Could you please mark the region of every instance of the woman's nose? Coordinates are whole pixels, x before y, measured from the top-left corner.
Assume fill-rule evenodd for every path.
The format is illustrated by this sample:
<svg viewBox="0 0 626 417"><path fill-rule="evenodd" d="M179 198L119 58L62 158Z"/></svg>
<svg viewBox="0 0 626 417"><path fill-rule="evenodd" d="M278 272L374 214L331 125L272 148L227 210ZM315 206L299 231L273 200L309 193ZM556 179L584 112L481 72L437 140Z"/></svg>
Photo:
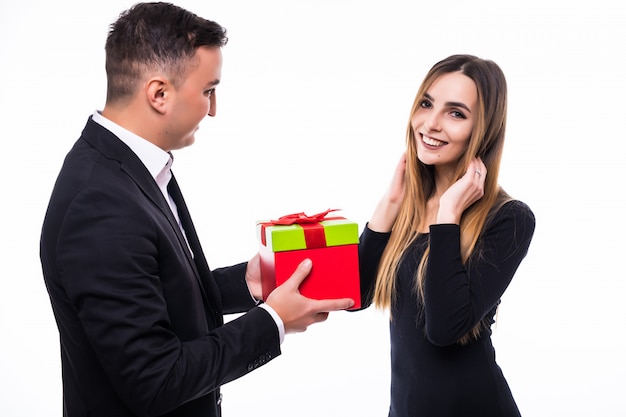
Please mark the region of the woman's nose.
<svg viewBox="0 0 626 417"><path fill-rule="evenodd" d="M441 127L440 124L440 116L439 114L435 112L431 112L426 118L424 124L427 130L430 131L439 131Z"/></svg>

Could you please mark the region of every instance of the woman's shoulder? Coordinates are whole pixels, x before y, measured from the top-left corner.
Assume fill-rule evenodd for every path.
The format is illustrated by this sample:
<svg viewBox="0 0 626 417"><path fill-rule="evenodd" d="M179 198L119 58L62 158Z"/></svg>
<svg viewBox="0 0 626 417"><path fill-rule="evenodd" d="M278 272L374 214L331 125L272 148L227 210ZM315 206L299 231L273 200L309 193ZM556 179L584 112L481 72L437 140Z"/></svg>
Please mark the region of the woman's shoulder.
<svg viewBox="0 0 626 417"><path fill-rule="evenodd" d="M511 198L505 201L501 206L501 211L505 214L517 216L521 216L530 218L534 221L535 217L533 212L529 206L523 201Z"/></svg>
<svg viewBox="0 0 626 417"><path fill-rule="evenodd" d="M487 221L487 225L493 227L508 224L516 230L523 229L532 235L534 231L536 221L535 216L531 208L523 201L512 198L507 198L493 208Z"/></svg>

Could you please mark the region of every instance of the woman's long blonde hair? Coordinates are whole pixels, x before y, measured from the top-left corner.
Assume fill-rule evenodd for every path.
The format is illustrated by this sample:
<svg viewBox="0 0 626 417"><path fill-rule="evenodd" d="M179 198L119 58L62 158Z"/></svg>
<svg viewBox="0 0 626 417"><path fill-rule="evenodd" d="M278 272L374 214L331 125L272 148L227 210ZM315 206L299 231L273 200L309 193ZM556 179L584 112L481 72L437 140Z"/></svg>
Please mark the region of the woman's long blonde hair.
<svg viewBox="0 0 626 417"><path fill-rule="evenodd" d="M376 306L383 309L390 309L395 293L396 274L404 253L426 226L426 204L435 192L434 168L418 161L416 141L410 119L418 109L428 90L436 79L445 73L460 72L475 81L478 95L478 105L476 121L471 134L467 151L459 160L456 168L455 177L460 178L466 171L471 160L477 156L481 158L487 170L483 197L468 208L463 214L460 222L461 252L463 262L467 263L474 251L478 238L489 215L511 198L499 187L498 180L499 169L504 143L507 109L507 89L505 77L498 65L491 61L482 59L469 55L453 55L435 64L426 75L412 105L406 136L406 173L405 196L398 216L393 226L390 239L380 262L374 296ZM416 289L419 297L423 297L423 287L429 248L427 248L416 274ZM482 321L458 341L463 344L478 336L483 326Z"/></svg>

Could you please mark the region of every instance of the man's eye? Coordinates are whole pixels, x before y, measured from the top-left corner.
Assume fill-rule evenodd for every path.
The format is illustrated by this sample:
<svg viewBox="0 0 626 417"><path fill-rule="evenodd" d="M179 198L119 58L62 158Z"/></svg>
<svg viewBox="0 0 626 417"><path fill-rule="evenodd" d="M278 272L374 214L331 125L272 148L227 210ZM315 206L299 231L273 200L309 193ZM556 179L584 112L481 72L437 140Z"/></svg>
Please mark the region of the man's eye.
<svg viewBox="0 0 626 417"><path fill-rule="evenodd" d="M205 95L208 97L212 96L215 90L214 88L206 91L205 90Z"/></svg>

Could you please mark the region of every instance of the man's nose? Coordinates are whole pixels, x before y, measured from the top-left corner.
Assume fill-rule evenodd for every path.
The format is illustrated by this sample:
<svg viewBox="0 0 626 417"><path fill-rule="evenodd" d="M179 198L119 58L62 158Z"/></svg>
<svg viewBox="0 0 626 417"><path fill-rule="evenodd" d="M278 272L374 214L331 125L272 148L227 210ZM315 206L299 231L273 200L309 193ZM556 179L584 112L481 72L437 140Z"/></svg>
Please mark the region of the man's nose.
<svg viewBox="0 0 626 417"><path fill-rule="evenodd" d="M216 115L216 91L213 91L211 94L209 103L209 107L208 116L213 117Z"/></svg>

